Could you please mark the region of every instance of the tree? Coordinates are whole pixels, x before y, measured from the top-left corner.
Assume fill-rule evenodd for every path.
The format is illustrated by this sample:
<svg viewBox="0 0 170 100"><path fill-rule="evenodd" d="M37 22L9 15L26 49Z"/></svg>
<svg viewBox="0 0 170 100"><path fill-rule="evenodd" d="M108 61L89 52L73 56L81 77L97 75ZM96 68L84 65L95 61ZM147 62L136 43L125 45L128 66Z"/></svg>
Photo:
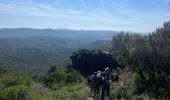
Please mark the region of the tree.
<svg viewBox="0 0 170 100"><path fill-rule="evenodd" d="M130 69L137 75L140 77L136 85L136 90L141 92L135 92L140 94L145 92L149 94L149 96L156 98L162 97L166 97L170 98L168 94L170 94L170 83L169 79L170 75L170 61L169 63L170 55L170 22L165 22L162 28L157 28L156 31L148 35L131 34L127 33L123 33L123 32L114 36L113 35L112 44L112 48L114 57L118 60L118 62L122 64Z"/></svg>
<svg viewBox="0 0 170 100"><path fill-rule="evenodd" d="M57 71L59 69L58 66L59 65L52 65L48 66L51 68L48 70L48 73L51 73Z"/></svg>

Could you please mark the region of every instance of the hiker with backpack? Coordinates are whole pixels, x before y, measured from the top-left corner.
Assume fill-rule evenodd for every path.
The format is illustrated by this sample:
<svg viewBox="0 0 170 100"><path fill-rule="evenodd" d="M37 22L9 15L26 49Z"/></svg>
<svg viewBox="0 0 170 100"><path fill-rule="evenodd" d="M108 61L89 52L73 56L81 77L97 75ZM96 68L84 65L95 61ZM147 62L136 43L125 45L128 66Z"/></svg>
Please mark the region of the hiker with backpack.
<svg viewBox="0 0 170 100"><path fill-rule="evenodd" d="M101 84L100 80L101 82L100 71L96 72L94 72L93 83L93 87L94 89L93 94L94 92L93 97L98 98L99 98L100 94L100 86L101 86L100 82Z"/></svg>
<svg viewBox="0 0 170 100"><path fill-rule="evenodd" d="M105 92L109 100L110 98L110 85L109 80L112 80L112 82L118 81L119 77L118 78L118 74L116 70L110 71L109 67L105 68L105 71L101 72L102 71L94 72L91 76L87 78L88 85L90 86L91 90L91 96L97 98L95 97L99 98L100 94L100 87L102 91L101 92L101 100L104 100L105 94Z"/></svg>
<svg viewBox="0 0 170 100"><path fill-rule="evenodd" d="M87 84L90 88L90 94L92 97L93 87L93 75L91 75L87 77Z"/></svg>
<svg viewBox="0 0 170 100"><path fill-rule="evenodd" d="M113 70L111 74L111 79L114 83L116 81L117 83L119 79L118 75L118 72L115 70Z"/></svg>
<svg viewBox="0 0 170 100"><path fill-rule="evenodd" d="M101 100L104 100L105 95L105 91L106 93L108 98L110 98L110 85L109 80L111 72L109 68L107 67L103 73L102 71L102 89Z"/></svg>

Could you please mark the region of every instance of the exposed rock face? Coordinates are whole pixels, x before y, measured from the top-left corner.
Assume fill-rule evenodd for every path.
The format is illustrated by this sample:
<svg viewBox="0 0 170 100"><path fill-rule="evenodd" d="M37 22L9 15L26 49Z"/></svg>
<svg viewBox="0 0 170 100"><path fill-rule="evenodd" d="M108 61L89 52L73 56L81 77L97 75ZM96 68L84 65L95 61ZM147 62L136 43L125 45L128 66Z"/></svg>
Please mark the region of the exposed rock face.
<svg viewBox="0 0 170 100"><path fill-rule="evenodd" d="M117 62L112 56L111 54L107 52L107 53L105 52L93 50L86 50L82 49L78 51L79 52L73 53L73 55L69 58L71 58L72 64L66 68L71 68L76 70L80 72L85 76L92 74L94 72L99 71L97 70L104 71L105 68L108 67L111 69L115 69L119 66Z"/></svg>

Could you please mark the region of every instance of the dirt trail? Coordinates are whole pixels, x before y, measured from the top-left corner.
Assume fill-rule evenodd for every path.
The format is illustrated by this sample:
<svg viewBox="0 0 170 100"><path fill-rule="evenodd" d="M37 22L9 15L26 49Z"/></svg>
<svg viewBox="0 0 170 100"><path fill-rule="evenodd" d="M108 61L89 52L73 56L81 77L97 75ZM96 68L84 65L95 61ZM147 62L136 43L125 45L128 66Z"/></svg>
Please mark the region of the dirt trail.
<svg viewBox="0 0 170 100"><path fill-rule="evenodd" d="M98 100L100 99L89 97L85 100Z"/></svg>
<svg viewBox="0 0 170 100"><path fill-rule="evenodd" d="M89 97L85 100L95 100L93 98Z"/></svg>

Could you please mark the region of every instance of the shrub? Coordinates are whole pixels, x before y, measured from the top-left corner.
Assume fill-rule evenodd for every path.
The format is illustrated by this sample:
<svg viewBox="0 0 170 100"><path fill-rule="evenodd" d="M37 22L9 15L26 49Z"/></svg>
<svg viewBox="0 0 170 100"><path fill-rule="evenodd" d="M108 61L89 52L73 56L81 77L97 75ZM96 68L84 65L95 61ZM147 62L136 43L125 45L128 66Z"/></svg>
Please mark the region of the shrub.
<svg viewBox="0 0 170 100"><path fill-rule="evenodd" d="M4 90L0 90L0 99L3 100L34 100L38 99L38 96L35 95L34 90L33 92L30 88L23 85L18 85L20 86L15 86L3 89Z"/></svg>
<svg viewBox="0 0 170 100"><path fill-rule="evenodd" d="M57 84L58 86L62 86L66 84L77 82L81 82L83 79L81 74L77 72L67 72L69 73L62 71L58 71L56 72L50 73L45 75L43 78L43 83L47 86L51 88L55 85L53 84Z"/></svg>
<svg viewBox="0 0 170 100"><path fill-rule="evenodd" d="M78 82L82 81L82 77L80 73L76 72L72 72L71 74L71 72L67 74L65 82L68 83Z"/></svg>
<svg viewBox="0 0 170 100"><path fill-rule="evenodd" d="M31 86L31 82L32 80L28 77L24 75L16 74L5 74L5 77L1 80L1 84L3 84L3 88L5 88L17 85L24 85L30 87Z"/></svg>
<svg viewBox="0 0 170 100"><path fill-rule="evenodd" d="M134 74L133 72L133 76L132 76L135 83L138 84L136 83L140 82L141 78L139 74L135 72Z"/></svg>
<svg viewBox="0 0 170 100"><path fill-rule="evenodd" d="M51 93L47 98L49 100L85 100L85 99L88 95L89 91L88 87L86 87L84 83L80 82L82 83L71 83L64 86L59 90L56 90Z"/></svg>
<svg viewBox="0 0 170 100"><path fill-rule="evenodd" d="M37 100L41 97L37 95L36 95L31 86L32 85L31 82L32 84L32 79L25 75L21 74L17 74L10 72L8 73L4 73L4 75L3 79L0 80L0 100Z"/></svg>

